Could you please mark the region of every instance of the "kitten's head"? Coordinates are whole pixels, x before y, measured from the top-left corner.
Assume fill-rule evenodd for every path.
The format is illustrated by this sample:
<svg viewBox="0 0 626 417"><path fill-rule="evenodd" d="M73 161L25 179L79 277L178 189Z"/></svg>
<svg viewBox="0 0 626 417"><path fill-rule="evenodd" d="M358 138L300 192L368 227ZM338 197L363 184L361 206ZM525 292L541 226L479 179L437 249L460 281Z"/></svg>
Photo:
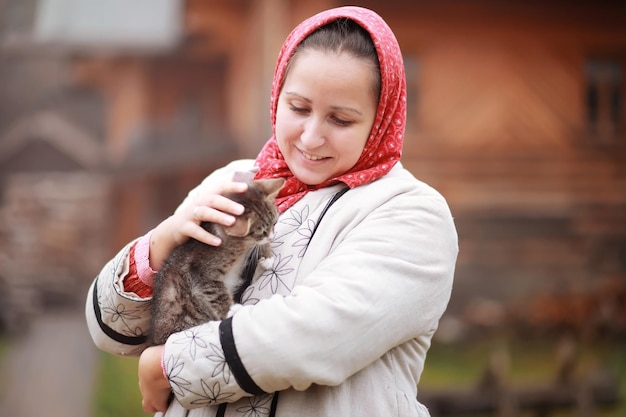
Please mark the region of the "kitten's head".
<svg viewBox="0 0 626 417"><path fill-rule="evenodd" d="M280 189L284 183L284 179L280 178L274 179L252 180L247 181L248 185L248 190L243 193L235 193L228 195L229 198L241 204L245 207L244 213L237 217L236 223L232 226L224 228L226 234L235 237L247 237L259 242L267 241L271 236L275 224L278 218L278 211L274 200Z"/></svg>

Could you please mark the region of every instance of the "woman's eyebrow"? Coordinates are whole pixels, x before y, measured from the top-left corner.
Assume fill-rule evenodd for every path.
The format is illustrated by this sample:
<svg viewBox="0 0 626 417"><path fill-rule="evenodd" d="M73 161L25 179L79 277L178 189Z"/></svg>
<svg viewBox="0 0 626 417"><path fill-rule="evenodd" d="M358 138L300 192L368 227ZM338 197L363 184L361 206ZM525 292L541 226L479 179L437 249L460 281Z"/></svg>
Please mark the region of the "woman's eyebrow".
<svg viewBox="0 0 626 417"><path fill-rule="evenodd" d="M291 96L294 96L308 103L312 103L312 100L309 99L297 93L288 91L285 91L283 94Z"/></svg>
<svg viewBox="0 0 626 417"><path fill-rule="evenodd" d="M350 107L342 106L331 106L331 109L336 110L351 112L356 114L360 116L362 116L362 113L358 110L354 108Z"/></svg>
<svg viewBox="0 0 626 417"><path fill-rule="evenodd" d="M333 110L346 111L354 113L360 116L362 116L362 112L354 108L345 106L331 106L332 111ZM297 93L288 91L285 91L283 94L290 96L294 96L310 104L313 101L303 96Z"/></svg>

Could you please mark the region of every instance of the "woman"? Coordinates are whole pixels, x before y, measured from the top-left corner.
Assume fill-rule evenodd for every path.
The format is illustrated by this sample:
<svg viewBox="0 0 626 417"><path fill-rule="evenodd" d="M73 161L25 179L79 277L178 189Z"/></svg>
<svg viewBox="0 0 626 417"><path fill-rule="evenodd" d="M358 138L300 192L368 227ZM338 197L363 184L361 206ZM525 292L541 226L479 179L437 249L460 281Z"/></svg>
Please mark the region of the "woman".
<svg viewBox="0 0 626 417"><path fill-rule="evenodd" d="M170 390L175 394L166 415L207 416L295 416L429 416L426 408L417 399L417 386L432 337L449 300L458 248L453 219L442 195L413 177L400 163L406 116L405 78L400 48L389 26L373 11L356 7L343 7L322 12L301 23L287 38L279 55L271 97L272 136L255 161L236 161L210 175L173 214L145 236L131 243L106 265L90 291L86 313L91 334L98 347L115 354L140 354L139 377L146 412L166 411ZM246 184L229 181L234 171L254 171L256 178L284 177L286 181L276 200L280 213L273 242L274 266L265 272L259 268L233 316L221 322L211 322L171 336L165 345L146 348L145 337L149 315L152 276L173 248L190 238L219 246L219 239L198 227L201 220L230 225L243 208L221 194L244 191Z"/></svg>

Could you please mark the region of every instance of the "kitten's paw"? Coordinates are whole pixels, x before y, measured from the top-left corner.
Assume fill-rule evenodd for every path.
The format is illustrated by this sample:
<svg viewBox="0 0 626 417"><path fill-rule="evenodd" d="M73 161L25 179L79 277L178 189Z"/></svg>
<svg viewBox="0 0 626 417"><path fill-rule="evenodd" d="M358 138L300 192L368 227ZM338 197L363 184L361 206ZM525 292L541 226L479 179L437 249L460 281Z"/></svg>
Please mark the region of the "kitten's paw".
<svg viewBox="0 0 626 417"><path fill-rule="evenodd" d="M233 317L235 313L240 310L243 306L242 304L233 304L230 308L227 315L227 318Z"/></svg>
<svg viewBox="0 0 626 417"><path fill-rule="evenodd" d="M274 258L272 257L263 257L259 260L259 264L266 270L267 270L271 269L274 263Z"/></svg>

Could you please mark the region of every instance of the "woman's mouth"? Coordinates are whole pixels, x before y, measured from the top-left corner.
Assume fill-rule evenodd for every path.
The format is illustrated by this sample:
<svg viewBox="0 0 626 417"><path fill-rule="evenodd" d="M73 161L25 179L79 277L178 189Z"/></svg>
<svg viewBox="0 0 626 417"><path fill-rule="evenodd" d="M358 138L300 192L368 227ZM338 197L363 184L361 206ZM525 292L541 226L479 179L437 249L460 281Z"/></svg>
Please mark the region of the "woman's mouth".
<svg viewBox="0 0 626 417"><path fill-rule="evenodd" d="M301 155L306 159L312 161L318 161L326 158L324 157L312 155L300 150Z"/></svg>

